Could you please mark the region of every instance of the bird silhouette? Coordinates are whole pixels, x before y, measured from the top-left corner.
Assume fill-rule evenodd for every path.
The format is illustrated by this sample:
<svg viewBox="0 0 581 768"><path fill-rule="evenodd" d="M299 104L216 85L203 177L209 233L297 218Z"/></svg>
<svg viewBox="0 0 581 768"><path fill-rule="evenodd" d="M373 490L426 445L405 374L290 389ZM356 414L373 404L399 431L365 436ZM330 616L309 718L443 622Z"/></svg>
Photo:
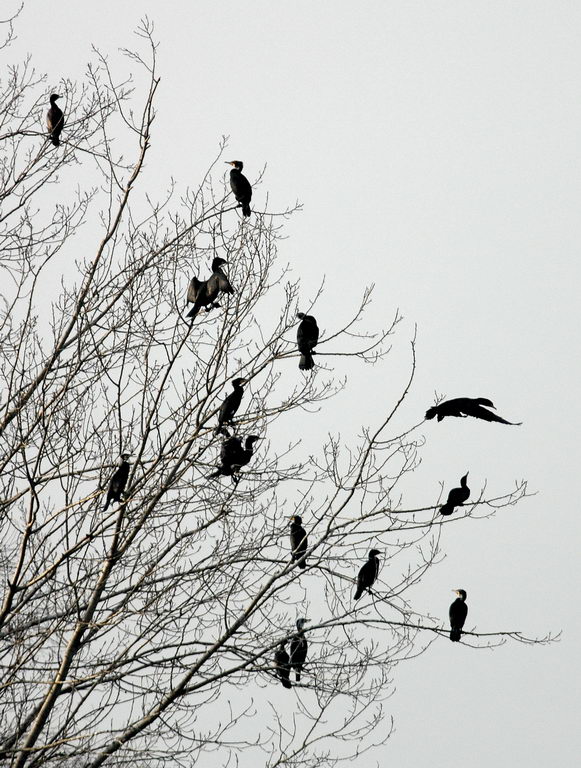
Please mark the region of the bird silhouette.
<svg viewBox="0 0 581 768"><path fill-rule="evenodd" d="M244 391L244 385L247 383L245 378L240 377L232 381L233 390L224 400L220 408L218 415L218 425L213 434L222 434L229 437L229 432L225 429L225 425L232 425L234 416L240 406Z"/></svg>
<svg viewBox="0 0 581 768"><path fill-rule="evenodd" d="M381 552L373 548L369 553L367 562L360 569L357 580L357 588L354 596L354 600L358 600L366 589L370 589L378 576L379 568L379 561L377 556L381 554Z"/></svg>
<svg viewBox="0 0 581 768"><path fill-rule="evenodd" d="M275 667L277 675L284 687L288 689L292 687L290 680L290 658L285 648L286 643L283 639L280 643L278 648L275 653L274 658Z"/></svg>
<svg viewBox="0 0 581 768"><path fill-rule="evenodd" d="M252 188L247 178L242 173L243 165L243 161L226 161L226 163L233 166L230 172L230 185L236 199L241 204L243 214L246 218L251 215L250 202L252 195Z"/></svg>
<svg viewBox="0 0 581 768"><path fill-rule="evenodd" d="M49 99L50 105L46 117L47 128L49 133L49 137L53 145L57 147L60 145L60 135L64 126L64 115L62 111L55 102L62 97L57 94L52 94Z"/></svg>
<svg viewBox="0 0 581 768"><path fill-rule="evenodd" d="M304 634L304 625L310 620L306 618L300 618L296 621L297 633L290 639L290 666L295 672L295 678L298 683L300 680L303 667L306 659L308 648L308 643Z"/></svg>
<svg viewBox="0 0 581 768"><path fill-rule="evenodd" d="M450 641L457 642L460 640L462 632L461 631L464 625L467 616L468 608L465 601L467 596L466 592L462 588L457 590L453 590L457 596L456 600L453 601L449 609L449 616L451 629L450 632Z"/></svg>
<svg viewBox="0 0 581 768"><path fill-rule="evenodd" d="M301 312L296 315L301 321L297 330L297 341L298 349L301 355L299 362L299 369L304 370L311 370L314 366L313 355L313 348L317 345L319 336L319 331L316 320L313 316L307 315Z"/></svg>
<svg viewBox="0 0 581 768"><path fill-rule="evenodd" d="M468 471L461 479L460 483L461 483L460 487L457 487L450 490L446 504L440 507L440 513L446 516L452 514L455 507L462 506L469 497L470 495L470 490L467 484Z"/></svg>
<svg viewBox="0 0 581 768"><path fill-rule="evenodd" d="M240 437L231 437L222 442L220 456L220 465L215 472L209 475L208 478L216 478L222 476L231 476L236 485L239 481L240 468L248 464L253 455L255 442L261 439L259 436L253 435L246 437L244 448Z"/></svg>
<svg viewBox="0 0 581 768"><path fill-rule="evenodd" d="M109 483L105 505L102 511L106 511L112 501L120 504L126 486L129 475L130 467L128 460L131 454L125 453L120 456L121 461L119 467L113 475Z"/></svg>
<svg viewBox="0 0 581 768"><path fill-rule="evenodd" d="M303 569L307 567L306 561L304 556L308 547L308 543L306 531L302 526L302 517L295 515L290 518L291 522L290 527L290 541L292 557L293 562L298 561L299 567Z"/></svg>
<svg viewBox="0 0 581 768"><path fill-rule="evenodd" d="M439 422L447 416L462 417L463 418L469 416L491 422L497 422L509 425L521 425L522 422L517 423L509 422L496 414L488 410L484 406L494 408L493 402L486 398L458 398L446 401L428 409L425 416L427 420L436 417Z"/></svg>
<svg viewBox="0 0 581 768"><path fill-rule="evenodd" d="M222 269L222 265L229 263L220 257L213 258L211 266L212 273L209 279L205 281L200 281L197 277L193 277L188 288L187 301L194 304L186 316L194 319L203 306L207 311L220 306L216 301L219 293L233 294L234 290L231 285L227 277Z"/></svg>

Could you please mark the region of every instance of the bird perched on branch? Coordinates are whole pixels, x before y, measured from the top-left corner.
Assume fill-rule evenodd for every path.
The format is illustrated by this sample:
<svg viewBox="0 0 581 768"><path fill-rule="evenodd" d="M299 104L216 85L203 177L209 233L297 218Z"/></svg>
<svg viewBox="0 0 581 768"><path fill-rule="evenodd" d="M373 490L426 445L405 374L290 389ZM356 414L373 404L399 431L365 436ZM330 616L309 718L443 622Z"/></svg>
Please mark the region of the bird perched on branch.
<svg viewBox="0 0 581 768"><path fill-rule="evenodd" d="M292 687L290 680L290 658L285 648L286 641L282 640L279 645L279 646L274 655L274 662L277 675L284 687L288 689Z"/></svg>
<svg viewBox="0 0 581 768"><path fill-rule="evenodd" d="M244 391L244 385L247 383L245 378L240 377L232 380L233 391L226 397L221 406L218 415L218 425L213 434L222 434L228 437L230 433L225 429L225 425L232 425L234 416L240 406Z"/></svg>
<svg viewBox="0 0 581 768"><path fill-rule="evenodd" d="M299 369L304 370L311 370L314 366L313 355L313 348L317 345L319 336L319 331L316 320L313 316L307 315L303 313L298 313L297 316L301 321L297 330L297 341L298 349L301 355L299 362Z"/></svg>
<svg viewBox="0 0 581 768"><path fill-rule="evenodd" d="M219 293L233 294L234 291L227 277L222 269L222 265L229 263L220 257L215 257L211 263L212 274L208 280L204 281L197 280L197 277L193 277L188 288L187 301L195 303L191 310L188 312L187 317L194 319L203 306L207 311L220 306L216 301Z"/></svg>
<svg viewBox="0 0 581 768"><path fill-rule="evenodd" d="M208 478L215 478L221 476L231 476L236 484L239 482L239 475L241 467L249 463L254 451L254 443L261 439L259 436L253 435L246 437L244 448L240 437L230 437L222 443L220 455L220 465L215 472L209 475Z"/></svg>
<svg viewBox="0 0 581 768"><path fill-rule="evenodd" d="M113 475L110 481L107 493L106 502L103 511L106 511L111 502L121 503L122 499L129 475L130 467L128 460L131 454L125 453L120 456L121 461L119 467Z"/></svg>
<svg viewBox="0 0 581 768"><path fill-rule="evenodd" d="M462 506L469 497L470 495L470 490L467 484L468 471L461 479L460 483L461 483L460 487L457 487L450 490L447 501L439 510L441 514L446 516L452 514L455 507Z"/></svg>
<svg viewBox="0 0 581 768"><path fill-rule="evenodd" d="M466 591L462 589L453 590L457 596L456 600L453 601L449 609L449 616L451 629L450 634L450 641L457 642L460 640L462 632L461 631L464 625L467 616L468 608L465 601L467 596Z"/></svg>
<svg viewBox="0 0 581 768"><path fill-rule="evenodd" d="M522 422L516 423L510 422L493 413L483 406L494 408L493 402L486 398L458 398L446 401L428 409L426 413L426 419L432 419L436 416L439 421L448 416L461 417L473 416L472 417L492 422L497 422L510 425L521 425Z"/></svg>
<svg viewBox="0 0 581 768"><path fill-rule="evenodd" d="M243 165L243 161L226 161L226 164L234 166L230 172L230 185L236 199L240 204L244 216L247 217L251 215L250 202L252 195L252 188L247 178L242 173Z"/></svg>
<svg viewBox="0 0 581 768"><path fill-rule="evenodd" d="M308 643L304 634L304 625L310 620L306 618L300 618L296 621L297 633L290 639L290 666L295 672L295 678L298 683L301 678L301 673L306 659L308 648Z"/></svg>
<svg viewBox="0 0 581 768"><path fill-rule="evenodd" d="M64 126L64 115L62 111L55 102L62 97L57 94L52 94L49 99L50 103L50 107L47 113L46 118L47 128L49 133L49 137L53 145L57 147L60 145L60 135Z"/></svg>
<svg viewBox="0 0 581 768"><path fill-rule="evenodd" d="M302 518L297 515L290 517L291 522L290 527L290 541L292 557L293 562L297 561L300 568L305 569L307 566L306 561L304 556L308 547L308 543L306 531L302 526Z"/></svg>
<svg viewBox="0 0 581 768"><path fill-rule="evenodd" d="M370 589L378 576L379 568L379 561L377 556L381 554L381 552L373 548L369 553L367 562L360 569L357 580L357 588L354 596L354 600L358 600L366 589Z"/></svg>

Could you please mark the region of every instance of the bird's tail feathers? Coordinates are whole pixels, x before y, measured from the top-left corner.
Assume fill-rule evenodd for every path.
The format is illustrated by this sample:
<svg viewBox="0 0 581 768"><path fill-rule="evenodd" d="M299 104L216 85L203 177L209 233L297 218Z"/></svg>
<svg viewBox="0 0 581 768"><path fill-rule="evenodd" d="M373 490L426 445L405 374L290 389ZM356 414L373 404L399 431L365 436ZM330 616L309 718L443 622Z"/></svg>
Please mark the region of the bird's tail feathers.
<svg viewBox="0 0 581 768"><path fill-rule="evenodd" d="M292 688L292 685L290 681L285 679L282 679L282 683L285 688L290 689Z"/></svg>
<svg viewBox="0 0 581 768"><path fill-rule="evenodd" d="M437 406L433 406L426 411L425 418L428 419L432 419L437 416L438 412L438 408Z"/></svg>
<svg viewBox="0 0 581 768"><path fill-rule="evenodd" d="M459 629L451 629L450 634L450 640L454 642L456 642L460 641L461 637L461 630Z"/></svg>
<svg viewBox="0 0 581 768"><path fill-rule="evenodd" d="M355 601L359 599L362 595L364 590L358 587L354 595L354 599Z"/></svg>
<svg viewBox="0 0 581 768"><path fill-rule="evenodd" d="M52 144L56 147L60 146L60 142L59 138L51 135L50 137Z"/></svg>
<svg viewBox="0 0 581 768"><path fill-rule="evenodd" d="M310 370L314 367L314 363L313 358L311 353L307 353L301 355L299 363L299 370Z"/></svg>
<svg viewBox="0 0 581 768"><path fill-rule="evenodd" d="M452 514L454 510L454 506L449 504L445 504L439 509L440 514L444 515L444 516Z"/></svg>
<svg viewBox="0 0 581 768"><path fill-rule="evenodd" d="M251 215L251 211L250 206L248 203L243 203L242 206L242 210L243 214L245 217L249 217Z"/></svg>

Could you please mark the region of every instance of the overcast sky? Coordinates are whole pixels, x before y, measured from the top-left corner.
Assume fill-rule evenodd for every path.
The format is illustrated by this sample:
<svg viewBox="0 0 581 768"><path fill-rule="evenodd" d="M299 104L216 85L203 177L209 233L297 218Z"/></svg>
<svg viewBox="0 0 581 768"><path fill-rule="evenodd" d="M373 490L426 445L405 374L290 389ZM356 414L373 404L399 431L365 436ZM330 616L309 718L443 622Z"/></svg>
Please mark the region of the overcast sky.
<svg viewBox="0 0 581 768"><path fill-rule="evenodd" d="M430 502L439 492L438 481L456 481L467 469L476 487L486 482L494 493L509 489L516 479L526 478L537 495L487 521L446 528L446 558L417 593L418 607L446 619L453 587L468 590L469 624L482 631L521 630L530 636L563 629L562 642L548 647L506 646L495 651L475 650L440 640L421 658L397 669L395 694L386 707L398 730L376 758L381 765L463 768L572 766L579 756L579 501L573 481L579 474L579 350L581 55L581 7L577 2L488 0L369 2L165 0L79 2L28 0L19 24L14 57L30 52L38 69L49 73L48 93L62 78L81 79L93 43L117 62L117 48L133 46L132 31L145 13L155 22L162 80L149 162L164 188L169 174L194 185L213 158L221 135L230 135L230 158L243 159L249 179L267 165L266 178L253 203L268 191L272 209L301 201L305 208L289 224L280 255L305 282L315 285L326 275L326 290L316 310L323 329L350 313L366 283L378 285L368 323L387 323L398 307L406 318L381 376L353 369L347 426L374 422L404 383L409 371L409 341L417 324L418 377L403 412L409 424L416 423L438 394L491 397L502 417L524 423L522 428L455 420L426 424L423 462L408 485L410 502ZM325 427L324 414L313 420L313 431Z"/></svg>

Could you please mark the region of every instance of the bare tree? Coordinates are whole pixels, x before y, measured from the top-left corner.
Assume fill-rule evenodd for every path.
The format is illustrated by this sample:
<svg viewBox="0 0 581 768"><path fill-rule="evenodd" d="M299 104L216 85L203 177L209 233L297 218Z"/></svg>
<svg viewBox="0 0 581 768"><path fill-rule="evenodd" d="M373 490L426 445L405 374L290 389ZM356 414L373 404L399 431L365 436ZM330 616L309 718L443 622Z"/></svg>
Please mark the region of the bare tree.
<svg viewBox="0 0 581 768"><path fill-rule="evenodd" d="M155 117L156 47L147 21L138 32L148 54L129 53L137 79L117 81L105 57L98 53L82 84L61 82L65 119L60 148L53 147L43 128L50 90L29 62L2 69L0 141L0 241L5 298L1 321L1 466L0 751L8 766L190 765L211 750L215 765L260 760L268 766L332 765L389 738L383 709L396 663L416 656L448 627L413 608L408 592L434 566L447 523L438 513L439 497L420 509L406 509L399 500L398 482L415 468L422 443L421 422L396 435L390 426L414 379L413 343L408 385L377 426L363 429L357 444L346 446L333 434L317 441L284 438L293 416L341 394L346 385L329 367L333 360L381 366L399 319L377 334L358 330L372 293L366 288L349 324L323 332L316 350L314 374L297 370L296 310L316 311L317 295L306 296L277 263L277 245L290 209L275 213L259 206L267 195L255 194L253 216L245 220L223 179L223 144L197 189L182 189L172 182L160 201L151 190L140 192ZM218 410L235 376L247 380L244 399L231 427L236 435L265 437L235 483L228 477L209 479L219 460L222 437L215 434ZM193 275L205 278L214 257L225 258L234 293L220 296L218 307L186 320L186 288ZM305 631L310 650L299 682L290 674L291 691L281 685L274 662L276 648L295 634L295 620L313 611ZM519 501L527 491L524 483L493 499L483 493L454 514L455 523ZM352 601L357 573L372 545L382 551L380 577L360 601ZM108 485L121 454L132 454L125 493L104 509ZM289 517L301 514L307 534L306 568L289 552ZM514 631L477 633L465 628L468 643L535 642Z"/></svg>

